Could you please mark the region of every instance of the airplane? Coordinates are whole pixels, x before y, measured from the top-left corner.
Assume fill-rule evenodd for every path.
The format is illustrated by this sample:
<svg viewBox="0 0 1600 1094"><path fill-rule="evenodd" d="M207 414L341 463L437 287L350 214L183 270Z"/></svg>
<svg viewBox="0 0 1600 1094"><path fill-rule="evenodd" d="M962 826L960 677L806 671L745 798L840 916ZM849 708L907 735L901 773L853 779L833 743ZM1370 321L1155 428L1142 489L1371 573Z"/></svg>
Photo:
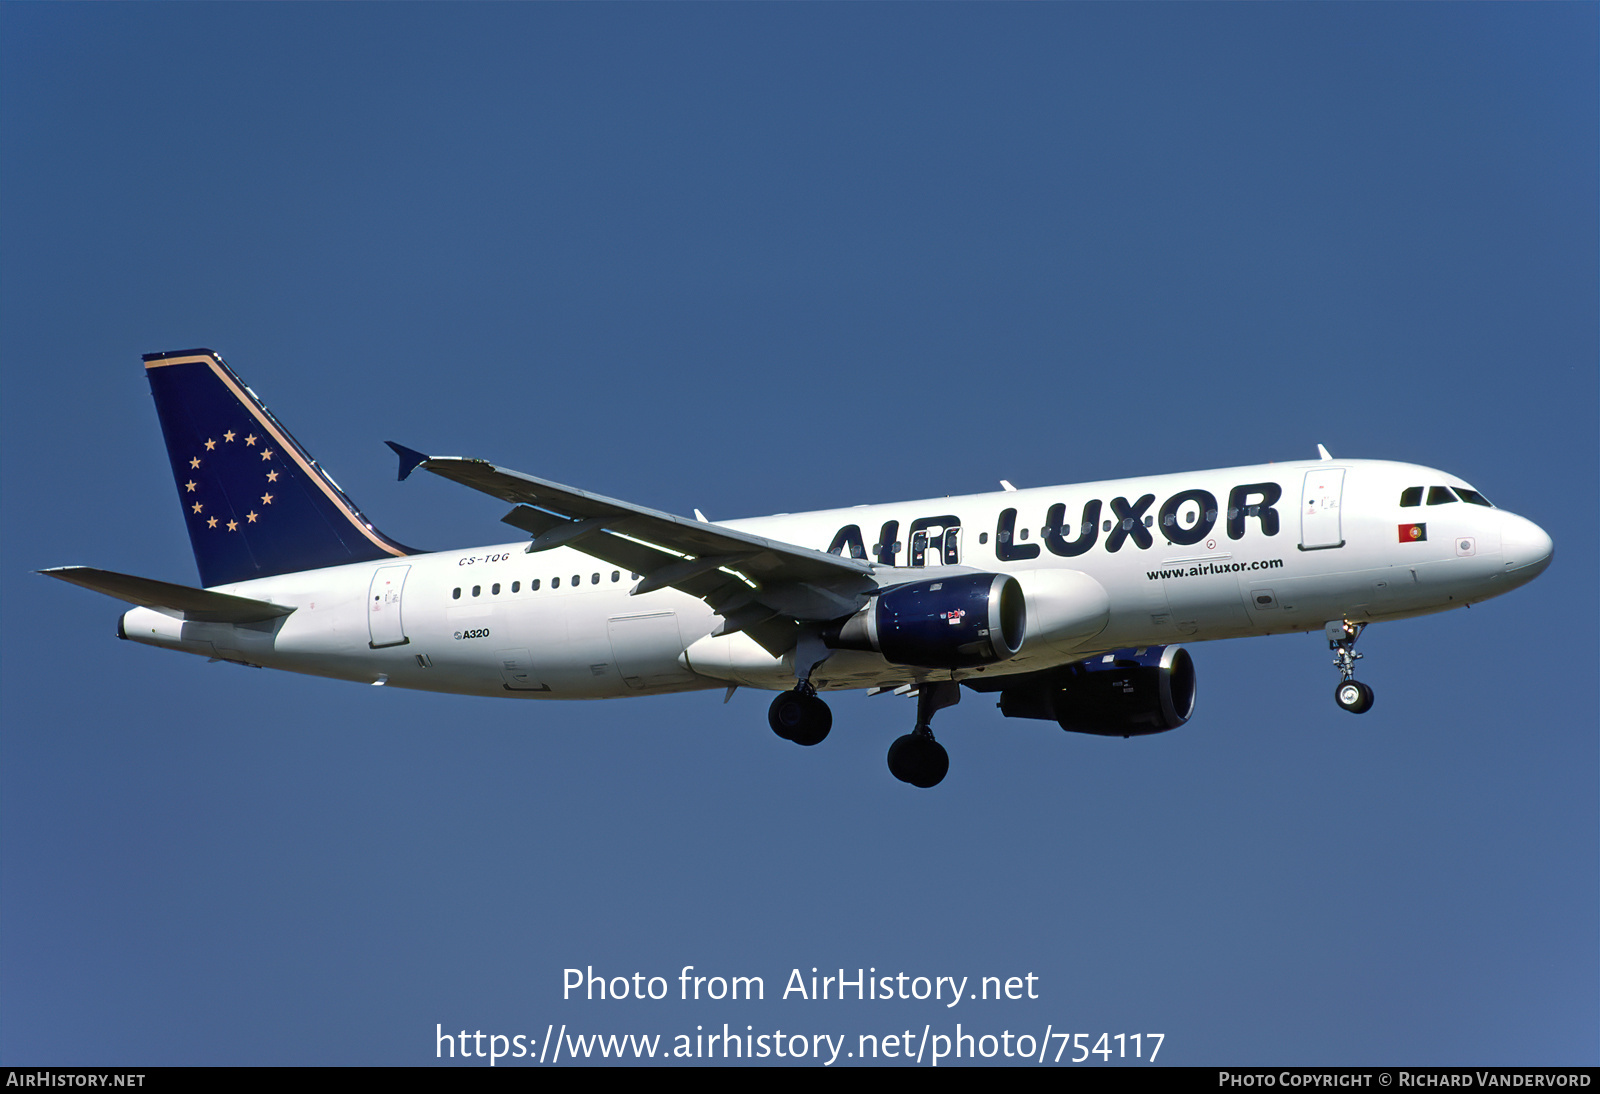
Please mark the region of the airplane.
<svg viewBox="0 0 1600 1094"><path fill-rule="evenodd" d="M719 688L775 690L768 721L776 735L805 747L821 743L833 722L822 693L853 689L916 696L916 726L889 746L888 767L897 780L928 789L946 777L950 757L931 731L932 716L970 691L997 696L1002 716L1053 721L1066 731L1131 738L1183 726L1195 712L1196 668L1182 643L1321 630L1335 655L1337 705L1355 714L1372 709L1374 691L1355 677L1356 643L1366 625L1464 607L1522 586L1548 568L1554 547L1546 532L1443 471L1399 462L1334 459L1321 444L1314 460L1069 485L971 495L717 522L650 509L464 457L430 455L391 441L402 480L421 468L513 506L502 519L529 539L461 550L417 551L382 534L215 351L199 348L143 357L201 580L197 588L76 565L39 571L135 605L119 618L117 637L224 661L394 687L521 699L599 699Z"/></svg>

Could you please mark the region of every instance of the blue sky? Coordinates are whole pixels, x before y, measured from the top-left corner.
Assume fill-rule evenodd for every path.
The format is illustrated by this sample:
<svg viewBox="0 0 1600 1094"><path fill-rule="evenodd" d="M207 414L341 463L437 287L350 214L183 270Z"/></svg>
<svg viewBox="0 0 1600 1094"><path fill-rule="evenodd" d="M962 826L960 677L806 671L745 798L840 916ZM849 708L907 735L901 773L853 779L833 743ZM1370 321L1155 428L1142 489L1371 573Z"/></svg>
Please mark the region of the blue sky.
<svg viewBox="0 0 1600 1094"><path fill-rule="evenodd" d="M941 1031L1164 1032L1161 1063L1596 1063L1600 1019L1600 818L1596 739L1596 9L1591 5L51 5L0 4L0 451L4 455L0 739L0 1060L26 1064L431 1063L435 1026L543 1037L547 1023L589 1033ZM1084 738L1001 716L976 695L938 718L953 774L932 794L893 782L882 753L915 715L904 699L839 696L827 744L801 751L770 734L760 693L582 704L492 702L377 689L221 665L114 641L115 604L31 573L75 562L188 583L195 580L138 354L199 345L216 347L387 533L437 549L504 540L500 505L436 478L397 483L385 440L474 456L662 509L722 518L1034 485L1339 454L1441 466L1552 533L1557 559L1535 584L1474 609L1369 629L1362 668L1379 701L1361 720L1334 708L1330 654L1316 635L1196 645L1200 709L1180 731L1131 741ZM807 1003L777 998L792 968L980 977L1036 974L1040 999L1001 1003ZM562 1001L563 968L675 978L681 968L766 978L768 999L750 1004Z"/></svg>

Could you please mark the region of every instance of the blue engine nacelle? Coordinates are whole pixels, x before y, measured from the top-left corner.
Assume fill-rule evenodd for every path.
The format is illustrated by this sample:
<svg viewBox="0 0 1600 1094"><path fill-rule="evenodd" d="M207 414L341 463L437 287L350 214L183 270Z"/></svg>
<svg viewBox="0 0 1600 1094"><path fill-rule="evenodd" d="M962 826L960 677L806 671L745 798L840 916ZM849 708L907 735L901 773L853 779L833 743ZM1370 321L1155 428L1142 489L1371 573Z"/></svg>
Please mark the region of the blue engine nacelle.
<svg viewBox="0 0 1600 1094"><path fill-rule="evenodd" d="M876 651L893 664L927 668L957 669L991 664L1008 659L1021 650L1026 630L1026 607L1023 589L1015 577L988 573L962 575L895 586L878 593L860 612L839 624L825 638L833 648Z"/></svg>
<svg viewBox="0 0 1600 1094"><path fill-rule="evenodd" d="M1182 726L1193 713L1196 691L1195 671L1190 655L1180 646L1153 646L1119 650L1010 684L1000 680L988 682L990 688L1003 685L999 707L1005 716L1056 720L1063 730L1099 735L1128 737L1163 732Z"/></svg>

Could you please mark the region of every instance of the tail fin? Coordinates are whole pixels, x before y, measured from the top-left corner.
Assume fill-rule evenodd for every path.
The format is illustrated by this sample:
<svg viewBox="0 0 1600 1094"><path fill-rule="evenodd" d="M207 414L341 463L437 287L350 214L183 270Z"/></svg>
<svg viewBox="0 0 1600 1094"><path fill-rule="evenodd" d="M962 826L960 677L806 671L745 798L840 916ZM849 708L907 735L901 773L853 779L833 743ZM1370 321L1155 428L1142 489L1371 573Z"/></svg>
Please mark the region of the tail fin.
<svg viewBox="0 0 1600 1094"><path fill-rule="evenodd" d="M144 360L202 584L209 588L254 578L418 553L382 535L216 353L205 348L144 355Z"/></svg>

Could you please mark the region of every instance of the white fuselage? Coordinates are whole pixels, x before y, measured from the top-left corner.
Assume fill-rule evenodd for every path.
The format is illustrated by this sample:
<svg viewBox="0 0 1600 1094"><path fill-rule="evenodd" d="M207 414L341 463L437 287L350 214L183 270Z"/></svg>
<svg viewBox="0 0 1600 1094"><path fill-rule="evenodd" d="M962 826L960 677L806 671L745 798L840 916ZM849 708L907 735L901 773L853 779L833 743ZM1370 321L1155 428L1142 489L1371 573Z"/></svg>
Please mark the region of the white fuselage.
<svg viewBox="0 0 1600 1094"><path fill-rule="evenodd" d="M1028 595L1029 632L1020 654L1001 663L954 673L955 678L1034 672L1112 649L1322 629L1327 620L1373 621L1442 611L1501 594L1535 577L1549 561L1550 540L1535 524L1506 511L1458 500L1401 507L1406 488L1465 487L1455 476L1415 465L1363 460L1320 460L974 495L729 521L725 526L793 544L872 559L881 585L914 580L934 565L1015 575ZM775 658L742 633L711 638L721 620L704 602L670 587L633 597L634 576L568 547L527 554L523 542L327 568L221 586L218 590L296 608L271 624L189 623L145 607L126 612L121 631L131 640L262 666L344 679L445 692L531 698L604 698L740 684L782 690L795 682L791 657ZM812 682L825 689L894 685L952 674L889 664L878 654L840 649L817 669Z"/></svg>

